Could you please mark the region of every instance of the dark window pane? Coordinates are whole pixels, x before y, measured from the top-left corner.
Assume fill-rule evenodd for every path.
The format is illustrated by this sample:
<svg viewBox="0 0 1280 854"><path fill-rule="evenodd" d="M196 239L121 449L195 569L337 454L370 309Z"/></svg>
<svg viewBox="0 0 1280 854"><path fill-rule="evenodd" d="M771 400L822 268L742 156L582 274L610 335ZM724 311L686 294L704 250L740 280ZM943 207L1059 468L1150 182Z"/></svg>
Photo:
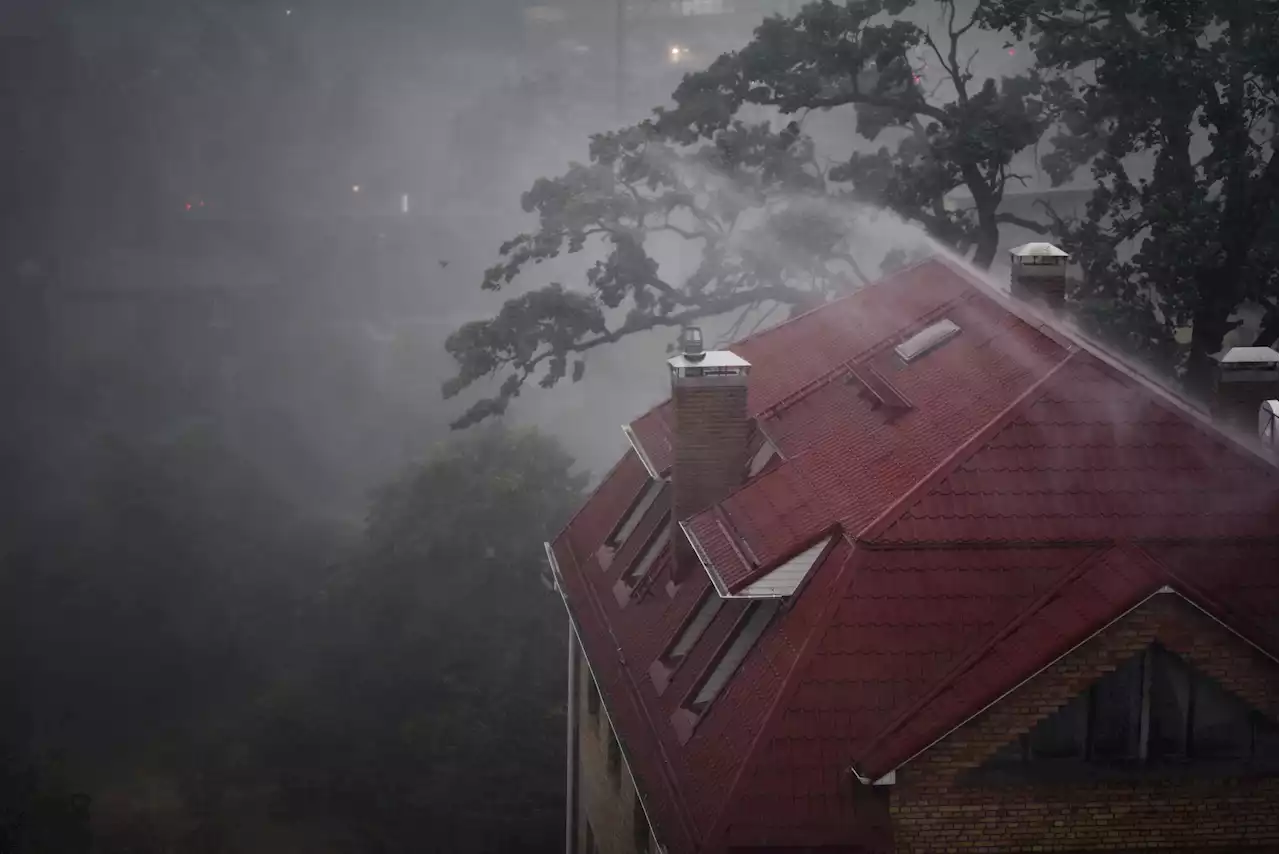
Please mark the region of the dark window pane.
<svg viewBox="0 0 1280 854"><path fill-rule="evenodd" d="M1277 723L1267 720L1261 713L1254 712L1252 716L1254 732L1253 757L1257 762L1265 767L1275 768L1280 757L1280 745L1277 738Z"/></svg>
<svg viewBox="0 0 1280 854"><path fill-rule="evenodd" d="M1085 693L1035 726L1029 735L1029 755L1031 760L1044 760L1084 758L1084 735L1086 728L1089 694Z"/></svg>
<svg viewBox="0 0 1280 854"><path fill-rule="evenodd" d="M1159 648L1152 650L1152 669L1150 685L1149 730L1148 757L1152 759L1180 757L1186 754L1186 726L1190 687L1191 673L1179 659Z"/></svg>
<svg viewBox="0 0 1280 854"><path fill-rule="evenodd" d="M1093 687L1093 712L1091 726L1091 753L1093 758L1108 760L1135 758L1138 754L1138 742L1141 708L1142 668L1143 656L1138 655L1123 663L1118 669L1101 680Z"/></svg>
<svg viewBox="0 0 1280 854"><path fill-rule="evenodd" d="M1023 736L1006 745L994 754L989 761L992 765L1006 766L1022 764L1026 758L1026 736Z"/></svg>
<svg viewBox="0 0 1280 854"><path fill-rule="evenodd" d="M1194 699L1194 709L1192 717L1191 749L1195 758L1229 759L1244 758L1250 755L1252 744L1252 732L1248 709L1243 703L1209 680L1197 677L1193 683Z"/></svg>

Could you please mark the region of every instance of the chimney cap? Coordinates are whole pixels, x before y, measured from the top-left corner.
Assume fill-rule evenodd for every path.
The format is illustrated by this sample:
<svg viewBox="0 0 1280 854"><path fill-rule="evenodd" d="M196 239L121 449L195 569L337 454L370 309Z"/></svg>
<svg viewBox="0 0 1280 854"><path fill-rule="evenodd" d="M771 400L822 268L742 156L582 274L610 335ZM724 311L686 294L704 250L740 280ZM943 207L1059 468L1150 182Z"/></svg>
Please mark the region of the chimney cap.
<svg viewBox="0 0 1280 854"><path fill-rule="evenodd" d="M730 351L724 350L706 352L696 359L692 359L682 353L668 360L668 364L675 369L695 367L708 368L750 368L750 363Z"/></svg>
<svg viewBox="0 0 1280 854"><path fill-rule="evenodd" d="M1044 242L1032 242L1010 249L1010 255L1015 258L1032 257L1070 257L1068 253L1050 243Z"/></svg>
<svg viewBox="0 0 1280 854"><path fill-rule="evenodd" d="M1260 346L1241 346L1232 348L1222 355L1219 360L1220 364L1227 365L1275 365L1280 363L1280 353L1270 347Z"/></svg>

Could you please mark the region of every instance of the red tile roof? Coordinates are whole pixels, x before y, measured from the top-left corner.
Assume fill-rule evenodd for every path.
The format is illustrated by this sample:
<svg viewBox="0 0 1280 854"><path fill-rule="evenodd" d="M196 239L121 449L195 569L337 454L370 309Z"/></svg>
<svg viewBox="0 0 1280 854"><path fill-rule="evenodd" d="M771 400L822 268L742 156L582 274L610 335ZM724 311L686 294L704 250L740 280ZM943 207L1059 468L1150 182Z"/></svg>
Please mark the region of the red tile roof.
<svg viewBox="0 0 1280 854"><path fill-rule="evenodd" d="M662 583L621 607L610 591L638 546L628 542L603 569L598 549L647 479L634 450L608 476L553 546L567 603L663 845L673 852L741 845L859 845L870 851L889 845L883 801L858 794L849 769L871 779L888 772L1163 585L1173 588L1274 656L1277 644L1277 477L1275 464L1105 354L994 293L950 261L931 260L732 347L753 364L748 407L782 459L722 502L685 522L721 587L733 590L834 528L841 536L759 642L683 744L670 722L746 604L730 600L660 693L647 674L709 585L699 574L668 595ZM659 472L672 464L670 409L665 403L631 424L636 439ZM892 346L945 316L962 331L936 350L904 365ZM910 406L887 406L861 381L874 371ZM631 538L642 543L664 512L659 501Z"/></svg>

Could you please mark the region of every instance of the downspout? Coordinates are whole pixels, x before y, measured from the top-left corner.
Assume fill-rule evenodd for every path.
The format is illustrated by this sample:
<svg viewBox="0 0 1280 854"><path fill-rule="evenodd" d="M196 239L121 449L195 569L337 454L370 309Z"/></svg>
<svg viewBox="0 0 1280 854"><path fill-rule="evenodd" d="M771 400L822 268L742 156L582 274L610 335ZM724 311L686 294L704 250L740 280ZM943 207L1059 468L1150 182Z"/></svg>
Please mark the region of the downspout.
<svg viewBox="0 0 1280 854"><path fill-rule="evenodd" d="M568 683L567 687L566 770L566 837L565 850L566 854L577 854L578 824L578 769L579 761L578 710L578 693L579 679L575 633L571 622L567 620L567 642L568 648L567 661Z"/></svg>

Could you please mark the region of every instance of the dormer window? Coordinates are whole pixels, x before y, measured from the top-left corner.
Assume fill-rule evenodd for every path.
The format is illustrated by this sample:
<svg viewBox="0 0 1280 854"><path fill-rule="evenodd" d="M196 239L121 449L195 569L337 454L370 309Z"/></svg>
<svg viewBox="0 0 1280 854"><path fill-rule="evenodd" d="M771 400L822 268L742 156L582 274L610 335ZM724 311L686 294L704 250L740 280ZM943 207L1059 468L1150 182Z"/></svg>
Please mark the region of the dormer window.
<svg viewBox="0 0 1280 854"><path fill-rule="evenodd" d="M661 494L666 484L662 479L647 479L645 483L597 553L598 562L602 570L609 571L612 567L614 555L629 540Z"/></svg>
<svg viewBox="0 0 1280 854"><path fill-rule="evenodd" d="M711 624L724 605L726 600L716 594L715 590L707 589L694 611L685 621L677 634L661 657L651 665L649 672L659 694L664 692L672 675Z"/></svg>
<svg viewBox="0 0 1280 854"><path fill-rule="evenodd" d="M638 555L627 567L614 587L613 591L619 605L625 606L633 596L639 596L649 585L659 557L666 551L671 539L671 527L669 513L662 519Z"/></svg>
<svg viewBox="0 0 1280 854"><path fill-rule="evenodd" d="M744 610L728 638L720 647L712 663L702 675L673 718L680 740L687 740L697 723L724 689L762 635L781 606L781 600L752 601Z"/></svg>

